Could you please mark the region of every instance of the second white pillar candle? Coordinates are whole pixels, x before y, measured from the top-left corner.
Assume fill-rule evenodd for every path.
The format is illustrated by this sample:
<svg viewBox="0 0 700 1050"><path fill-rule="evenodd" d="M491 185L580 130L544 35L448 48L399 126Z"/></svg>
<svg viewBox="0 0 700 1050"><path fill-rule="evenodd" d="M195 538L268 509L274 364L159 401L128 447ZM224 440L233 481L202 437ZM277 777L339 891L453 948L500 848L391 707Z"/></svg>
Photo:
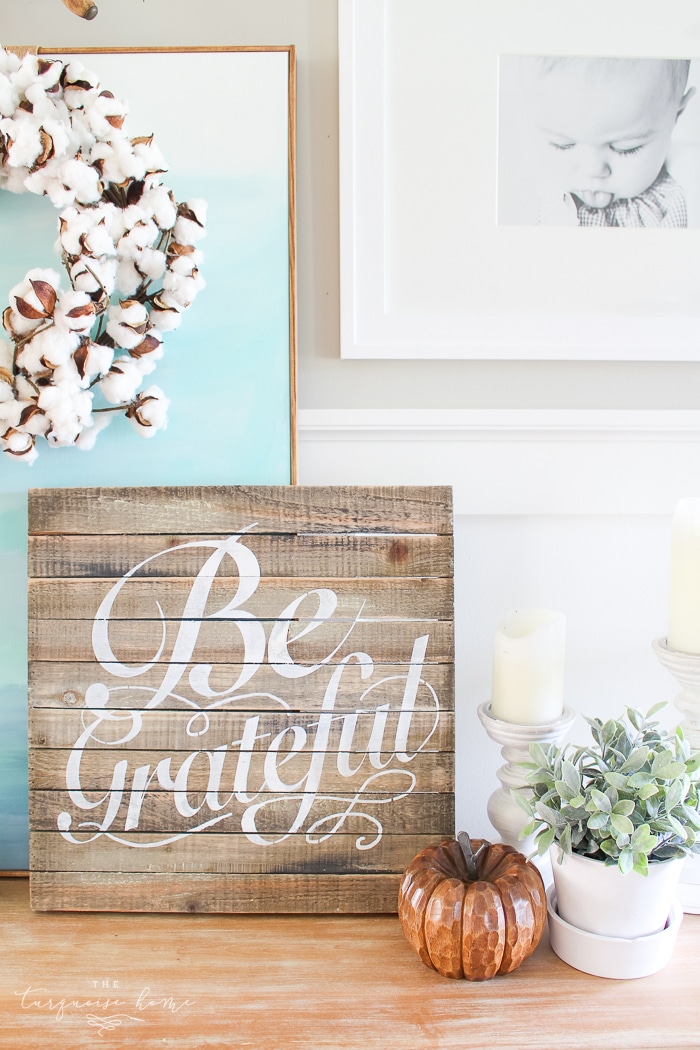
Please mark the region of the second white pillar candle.
<svg viewBox="0 0 700 1050"><path fill-rule="evenodd" d="M565 618L562 613L547 609L523 609L510 612L496 634L494 643L493 686L491 714L500 720L521 724L537 724L555 721L562 715L565 653Z"/></svg>

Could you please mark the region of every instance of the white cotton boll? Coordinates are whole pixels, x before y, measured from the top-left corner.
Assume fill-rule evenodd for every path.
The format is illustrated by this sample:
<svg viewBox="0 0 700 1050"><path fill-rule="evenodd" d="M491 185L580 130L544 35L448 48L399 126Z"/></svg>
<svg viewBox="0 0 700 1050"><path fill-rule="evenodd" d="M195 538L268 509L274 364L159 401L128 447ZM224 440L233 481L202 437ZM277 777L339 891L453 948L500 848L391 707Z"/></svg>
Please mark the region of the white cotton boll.
<svg viewBox="0 0 700 1050"><path fill-rule="evenodd" d="M149 222L152 218L152 212L143 204L143 196L138 203L132 204L123 210L122 217L125 232L130 230L139 223Z"/></svg>
<svg viewBox="0 0 700 1050"><path fill-rule="evenodd" d="M39 410L30 412L23 423L22 421L18 427L19 431L25 434L29 434L35 436L41 436L45 434L50 424L49 420L44 413Z"/></svg>
<svg viewBox="0 0 700 1050"><path fill-rule="evenodd" d="M202 261L202 251L195 249L187 254L175 255L171 256L168 261L168 269L177 274L184 276L191 276L193 272Z"/></svg>
<svg viewBox="0 0 700 1050"><path fill-rule="evenodd" d="M9 293L10 312L5 324L9 324L12 335L26 335L45 322L47 314L45 305L40 299L31 282L35 282L38 289L46 285L51 287L55 293L59 286L60 279L57 273L50 269L34 268L28 272L23 281L13 287ZM22 315L17 299L22 300L25 313L37 313L38 317L29 317ZM51 305L49 299L46 304Z"/></svg>
<svg viewBox="0 0 700 1050"><path fill-rule="evenodd" d="M13 368L14 351L14 347L12 343L4 339L0 339L0 370L4 370L11 373Z"/></svg>
<svg viewBox="0 0 700 1050"><path fill-rule="evenodd" d="M115 131L119 131L128 110L126 105L108 92L103 91L99 95L91 96L84 107L85 112L89 125L97 138L108 140L114 137Z"/></svg>
<svg viewBox="0 0 700 1050"><path fill-rule="evenodd" d="M139 141L132 143L134 153L143 165L145 172L152 173L162 173L168 170L167 164L159 148L152 139L145 141Z"/></svg>
<svg viewBox="0 0 700 1050"><path fill-rule="evenodd" d="M107 328L108 333L117 345L126 349L132 349L139 345L147 331L149 320L148 312L144 304L134 301L127 300L110 307Z"/></svg>
<svg viewBox="0 0 700 1050"><path fill-rule="evenodd" d="M60 329L53 325L38 333L24 345L17 358L18 365L32 375L42 373L48 368L55 368L67 362L79 344L79 336L75 333Z"/></svg>
<svg viewBox="0 0 700 1050"><path fill-rule="evenodd" d="M109 318L132 327L144 325L148 322L148 312L145 304L134 300L122 300L121 302L110 307Z"/></svg>
<svg viewBox="0 0 700 1050"><path fill-rule="evenodd" d="M35 440L31 435L25 434L15 430L8 433L0 442L0 448L14 459L20 460L30 467L39 455L35 447Z"/></svg>
<svg viewBox="0 0 700 1050"><path fill-rule="evenodd" d="M74 289L70 289L61 293L54 315L55 323L58 328L81 334L85 334L91 330L95 320L95 305L86 292Z"/></svg>
<svg viewBox="0 0 700 1050"><path fill-rule="evenodd" d="M162 251L151 248L144 248L140 253L137 262L138 267L142 274L151 280L159 280L165 272L166 268L166 256Z"/></svg>
<svg viewBox="0 0 700 1050"><path fill-rule="evenodd" d="M20 58L13 52L8 51L3 48L0 48L0 73L6 76L7 75L16 71L20 65Z"/></svg>
<svg viewBox="0 0 700 1050"><path fill-rule="evenodd" d="M174 227L174 235L177 242L186 246L194 244L205 236L204 222L206 214L206 203L198 200L180 206L177 220ZM198 205L198 211L193 206L194 204Z"/></svg>
<svg viewBox="0 0 700 1050"><path fill-rule="evenodd" d="M132 260L122 260L118 265L116 276L116 290L123 295L129 296L134 294L141 284L143 279L136 269Z"/></svg>
<svg viewBox="0 0 700 1050"><path fill-rule="evenodd" d="M116 253L116 247L112 238L104 224L97 224L91 227L87 233L84 240L83 253L95 257L113 255Z"/></svg>
<svg viewBox="0 0 700 1050"><path fill-rule="evenodd" d="M73 287L90 295L112 294L115 289L117 269L117 259L111 258L92 258L88 260L80 259L74 263L69 272Z"/></svg>
<svg viewBox="0 0 700 1050"><path fill-rule="evenodd" d="M0 74L0 114L4 117L9 117L15 112L19 102L19 96L16 89L8 77L4 74Z"/></svg>
<svg viewBox="0 0 700 1050"><path fill-rule="evenodd" d="M89 451L94 447L99 433L107 427L111 422L116 413L110 412L102 412L97 410L92 413L90 426L85 426L74 443L77 447L83 451Z"/></svg>
<svg viewBox="0 0 700 1050"><path fill-rule="evenodd" d="M43 148L39 132L39 124L30 119L13 121L13 126L9 136L12 140L12 144L6 154L6 161L9 166L31 168L37 158L41 153Z"/></svg>
<svg viewBox="0 0 700 1050"><path fill-rule="evenodd" d="M8 167L6 170L6 178L3 182L3 189L9 192L20 194L26 192L29 188L26 183L30 171L26 168L12 168ZM38 192L43 193L43 190Z"/></svg>
<svg viewBox="0 0 700 1050"><path fill-rule="evenodd" d="M91 165L76 157L72 159L65 160L61 163L58 176L65 187L72 191L75 200L84 204L96 202L100 199L102 189L98 173Z"/></svg>
<svg viewBox="0 0 700 1050"><path fill-rule="evenodd" d="M17 398L0 403L0 433L4 432L8 427L16 427L19 423L23 409L32 402L21 400Z"/></svg>
<svg viewBox="0 0 700 1050"><path fill-rule="evenodd" d="M172 296L172 300L183 308L187 308L205 285L204 279L198 274L189 277L185 277L175 273L170 272L165 275L162 288Z"/></svg>
<svg viewBox="0 0 700 1050"><path fill-rule="evenodd" d="M173 227L177 218L177 210L176 205L167 187L159 185L147 191L142 199L143 206L149 209L158 226L162 230L168 230Z"/></svg>
<svg viewBox="0 0 700 1050"><path fill-rule="evenodd" d="M49 420L49 428L46 434L47 440L51 445L64 446L73 444L83 427L90 424L92 407L92 394L88 391L79 390L71 380L62 380L58 384L43 388L39 397L38 404Z"/></svg>
<svg viewBox="0 0 700 1050"><path fill-rule="evenodd" d="M151 323L156 330L160 332L172 331L178 328L182 320L181 313L182 307L167 298L167 292L162 295L158 296L150 314L150 319Z"/></svg>
<svg viewBox="0 0 700 1050"><path fill-rule="evenodd" d="M84 374L87 380L92 381L97 375L106 375L112 365L114 357L114 350L110 347L97 343L91 342L88 347L88 351L83 368Z"/></svg>
<svg viewBox="0 0 700 1050"><path fill-rule="evenodd" d="M38 59L36 55L28 53L23 56L17 69L11 76L12 81L20 94L24 95L27 87L37 79L38 75Z"/></svg>
<svg viewBox="0 0 700 1050"><path fill-rule="evenodd" d="M152 246L159 236L158 226L151 220L140 221L121 238L118 245L118 253L125 258L136 259L140 249Z"/></svg>
<svg viewBox="0 0 700 1050"><path fill-rule="evenodd" d="M52 375L52 383L55 385L61 385L71 389L77 394L80 390L85 389L89 386L89 381L81 376L75 361L72 357L56 368Z"/></svg>
<svg viewBox="0 0 700 1050"><path fill-rule="evenodd" d="M159 386L151 385L139 395L137 402L127 413L127 417L142 437L151 438L158 431L167 428L167 414L170 402Z"/></svg>
<svg viewBox="0 0 700 1050"><path fill-rule="evenodd" d="M114 361L108 374L97 385L108 403L118 405L132 401L141 383L142 377L138 367L132 359L127 357L121 357Z"/></svg>

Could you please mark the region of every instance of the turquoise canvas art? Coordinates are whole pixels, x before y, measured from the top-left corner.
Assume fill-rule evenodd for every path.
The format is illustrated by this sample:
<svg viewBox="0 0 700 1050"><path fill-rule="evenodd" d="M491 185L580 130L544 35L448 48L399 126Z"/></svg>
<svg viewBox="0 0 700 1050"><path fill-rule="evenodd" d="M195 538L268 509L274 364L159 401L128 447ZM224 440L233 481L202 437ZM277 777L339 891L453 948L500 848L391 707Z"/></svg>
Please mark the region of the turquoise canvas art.
<svg viewBox="0 0 700 1050"><path fill-rule="evenodd" d="M37 440L38 457L32 465L0 454L0 856L0 869L25 870L28 866L27 769L27 524L26 493L29 488L96 486L284 484L294 481L294 460L293 202L293 48L262 50L235 49L50 55L68 61L78 61L97 74L103 87L128 104L127 127L131 136L153 135L169 166L164 180L180 202L202 197L208 205L201 272L206 284L176 330L163 333L164 354L152 376L170 401L167 428L145 441L123 416L116 417L88 453L73 447L51 448L42 437ZM0 309L7 305L9 292L32 267L53 268L69 283L55 247L59 212L46 197L0 192Z"/></svg>

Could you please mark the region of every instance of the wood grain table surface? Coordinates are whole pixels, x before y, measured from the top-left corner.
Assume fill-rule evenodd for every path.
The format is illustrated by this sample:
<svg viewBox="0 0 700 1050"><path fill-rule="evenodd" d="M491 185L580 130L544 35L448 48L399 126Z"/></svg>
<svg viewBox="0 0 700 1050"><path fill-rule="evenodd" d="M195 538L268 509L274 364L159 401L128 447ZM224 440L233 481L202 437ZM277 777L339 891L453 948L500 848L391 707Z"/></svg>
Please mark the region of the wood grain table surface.
<svg viewBox="0 0 700 1050"><path fill-rule="evenodd" d="M515 973L478 984L447 979L424 967L406 943L395 916L297 916L34 913L29 908L27 879L1 878L0 883L0 1047L4 1050L80 1050L84 1047L194 1050L253 1047L257 1050L375 1050L422 1050L426 1048L608 1048L612 1050L700 1047L700 916L685 915L670 965L654 976L630 981L606 980L579 973L554 956L545 936L536 951Z"/></svg>

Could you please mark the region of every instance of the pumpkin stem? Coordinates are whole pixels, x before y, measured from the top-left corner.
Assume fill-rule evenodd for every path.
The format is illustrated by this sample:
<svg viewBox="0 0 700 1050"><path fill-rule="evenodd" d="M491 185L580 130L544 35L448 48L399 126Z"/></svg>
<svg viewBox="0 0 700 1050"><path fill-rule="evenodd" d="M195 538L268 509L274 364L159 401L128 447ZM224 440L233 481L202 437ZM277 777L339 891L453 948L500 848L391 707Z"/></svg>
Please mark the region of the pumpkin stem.
<svg viewBox="0 0 700 1050"><path fill-rule="evenodd" d="M458 833L457 839L463 855L467 871L467 874L470 881L478 881L478 868L477 863L480 855L484 848L484 844L474 853L469 835L466 832L462 831Z"/></svg>

